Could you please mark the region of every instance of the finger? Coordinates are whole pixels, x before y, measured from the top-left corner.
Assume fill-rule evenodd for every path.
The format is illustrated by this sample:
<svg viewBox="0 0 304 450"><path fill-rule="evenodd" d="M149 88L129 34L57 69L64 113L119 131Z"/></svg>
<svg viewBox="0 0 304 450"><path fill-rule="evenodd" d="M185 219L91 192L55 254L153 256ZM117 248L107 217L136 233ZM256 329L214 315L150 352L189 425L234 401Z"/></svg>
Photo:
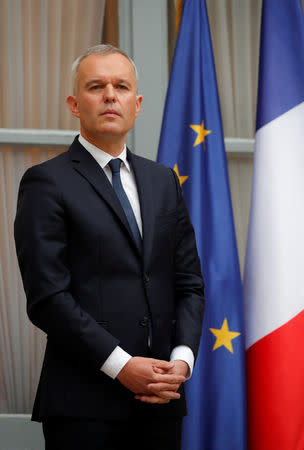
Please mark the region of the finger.
<svg viewBox="0 0 304 450"><path fill-rule="evenodd" d="M155 392L155 394L156 396L162 398L162 399L171 400L176 400L180 399L180 395L178 392L172 391L159 391Z"/></svg>
<svg viewBox="0 0 304 450"><path fill-rule="evenodd" d="M158 397L165 399L169 399L171 400L178 399L180 398L180 394L178 392L169 390L157 391L150 390L151 394L155 394Z"/></svg>
<svg viewBox="0 0 304 450"><path fill-rule="evenodd" d="M144 395L136 395L135 398L136 399L146 403L158 404L162 404L169 403L170 400L168 399L161 398L155 395L146 396Z"/></svg>
<svg viewBox="0 0 304 450"><path fill-rule="evenodd" d="M154 374L152 382L155 383L161 383L176 384L180 384L186 381L186 377L182 375L172 374L156 374L156 373Z"/></svg>
<svg viewBox="0 0 304 450"><path fill-rule="evenodd" d="M172 361L158 360L154 359L152 365L159 368L167 371L168 370L172 369L174 366L174 361Z"/></svg>
<svg viewBox="0 0 304 450"><path fill-rule="evenodd" d="M174 371L174 367L170 369L166 370L159 368L155 366L153 366L153 370L155 373L164 374L171 374L175 373L172 371Z"/></svg>
<svg viewBox="0 0 304 450"><path fill-rule="evenodd" d="M179 389L180 385L179 383L174 384L162 383L151 383L147 386L149 390L150 391L156 393L156 394L161 391L172 391L176 392Z"/></svg>
<svg viewBox="0 0 304 450"><path fill-rule="evenodd" d="M167 371L166 371L163 369L161 369L155 366L153 366L153 371L156 373L164 374L169 372Z"/></svg>

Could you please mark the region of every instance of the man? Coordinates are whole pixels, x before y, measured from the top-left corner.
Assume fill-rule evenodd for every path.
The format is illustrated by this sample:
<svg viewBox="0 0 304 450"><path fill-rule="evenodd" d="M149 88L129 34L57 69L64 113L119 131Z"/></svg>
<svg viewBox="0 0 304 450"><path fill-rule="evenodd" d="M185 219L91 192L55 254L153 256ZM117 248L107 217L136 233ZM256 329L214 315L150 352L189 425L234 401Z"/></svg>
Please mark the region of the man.
<svg viewBox="0 0 304 450"><path fill-rule="evenodd" d="M204 306L203 285L193 229L189 220L177 178L171 169L133 154L125 147L126 137L141 109L142 96L137 95L136 67L126 54L111 46L102 45L92 47L73 64L74 94L66 99L72 114L80 119L80 133L66 153L28 170L21 181L15 225L16 248L28 304L28 314L32 322L47 333L48 341L32 418L43 423L47 450L116 449L129 445L134 449L178 449L180 445L181 423L186 411L182 384L191 373L199 344Z"/></svg>

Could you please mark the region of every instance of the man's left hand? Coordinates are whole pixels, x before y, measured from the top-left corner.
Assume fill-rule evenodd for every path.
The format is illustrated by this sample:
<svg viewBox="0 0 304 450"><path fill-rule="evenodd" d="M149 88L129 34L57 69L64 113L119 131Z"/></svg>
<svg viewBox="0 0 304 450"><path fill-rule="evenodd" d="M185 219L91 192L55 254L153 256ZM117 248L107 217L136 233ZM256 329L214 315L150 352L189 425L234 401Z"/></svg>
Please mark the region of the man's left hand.
<svg viewBox="0 0 304 450"><path fill-rule="evenodd" d="M159 383L149 383L148 387L151 393L150 395L144 394L139 394L134 397L142 402L151 403L168 403L172 398L171 393L176 391L180 388L181 383L169 386L166 384L157 382ZM183 376L186 378L189 372L189 368L188 364L184 361L180 360L174 360L174 366L166 373L170 373ZM156 373L165 373L164 370L156 366L153 368Z"/></svg>

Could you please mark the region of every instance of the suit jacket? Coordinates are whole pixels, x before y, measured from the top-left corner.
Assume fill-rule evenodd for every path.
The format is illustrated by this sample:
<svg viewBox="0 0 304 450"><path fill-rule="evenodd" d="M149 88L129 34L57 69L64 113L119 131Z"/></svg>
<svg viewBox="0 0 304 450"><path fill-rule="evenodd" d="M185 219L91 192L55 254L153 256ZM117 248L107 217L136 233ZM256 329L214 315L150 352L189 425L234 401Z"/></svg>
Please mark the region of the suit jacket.
<svg viewBox="0 0 304 450"><path fill-rule="evenodd" d="M15 237L17 254L27 300L27 310L30 320L47 334L47 345L32 418L39 421L48 416L63 416L117 419L130 417L135 411L168 416L183 416L186 412L183 389L181 399L165 405L147 405L134 400L134 395L121 385L118 380L113 380L99 370L101 366L118 344L133 356L148 356L168 360L172 349L179 344L189 345L196 357L200 339L204 305L203 284L193 229L186 209L178 180L173 170L128 152L128 159L134 171L139 195L143 227L143 251L139 253L121 205L108 179L96 161L81 145L76 138L68 151L46 162L30 168L23 176L20 186L15 224ZM148 348L148 324L152 323L152 349Z"/></svg>

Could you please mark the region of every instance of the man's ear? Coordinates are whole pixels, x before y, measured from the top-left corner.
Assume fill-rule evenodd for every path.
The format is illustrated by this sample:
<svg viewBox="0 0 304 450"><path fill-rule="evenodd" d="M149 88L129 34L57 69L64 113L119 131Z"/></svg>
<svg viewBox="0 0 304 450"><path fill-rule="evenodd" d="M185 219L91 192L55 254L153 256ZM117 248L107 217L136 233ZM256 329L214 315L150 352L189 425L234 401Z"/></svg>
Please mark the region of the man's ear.
<svg viewBox="0 0 304 450"><path fill-rule="evenodd" d="M136 98L136 110L135 117L137 117L139 115L141 108L143 97L142 95L137 95Z"/></svg>
<svg viewBox="0 0 304 450"><path fill-rule="evenodd" d="M67 97L66 102L72 114L73 115L78 118L79 118L79 114L78 105L77 97L73 95L71 95Z"/></svg>

